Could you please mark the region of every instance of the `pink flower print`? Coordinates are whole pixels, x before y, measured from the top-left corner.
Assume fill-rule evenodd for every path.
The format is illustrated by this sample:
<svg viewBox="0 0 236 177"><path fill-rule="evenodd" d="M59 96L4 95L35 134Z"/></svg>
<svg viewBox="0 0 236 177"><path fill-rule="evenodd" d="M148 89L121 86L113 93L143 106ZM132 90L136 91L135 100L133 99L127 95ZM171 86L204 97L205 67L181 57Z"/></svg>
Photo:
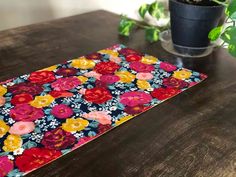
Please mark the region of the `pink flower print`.
<svg viewBox="0 0 236 177"><path fill-rule="evenodd" d="M27 134L31 132L35 129L35 124L32 122L25 122L22 121L14 123L12 127L10 128L9 133L17 135L22 135Z"/></svg>
<svg viewBox="0 0 236 177"><path fill-rule="evenodd" d="M113 57L111 56L109 60L118 64L122 61L122 59L118 57Z"/></svg>
<svg viewBox="0 0 236 177"><path fill-rule="evenodd" d="M136 78L140 80L151 80L153 77L154 76L150 73L146 73L140 72L142 73L137 73Z"/></svg>
<svg viewBox="0 0 236 177"><path fill-rule="evenodd" d="M5 156L1 156L0 159L0 177L4 177L5 176L12 170L13 170L13 168L14 166L12 161L7 158L9 157Z"/></svg>
<svg viewBox="0 0 236 177"><path fill-rule="evenodd" d="M171 64L165 62L161 62L160 64L160 68L168 72L171 72L177 69L177 67Z"/></svg>
<svg viewBox="0 0 236 177"><path fill-rule="evenodd" d="M64 78L60 78L51 84L52 88L57 91L61 91L70 90L75 88L82 83L81 82L77 77L66 77Z"/></svg>
<svg viewBox="0 0 236 177"><path fill-rule="evenodd" d="M83 117L89 120L95 120L99 122L99 123L103 125L110 124L111 124L111 116L106 113L108 112L102 111L91 111L93 112L83 114L82 117Z"/></svg>
<svg viewBox="0 0 236 177"><path fill-rule="evenodd" d="M58 118L63 119L69 118L69 117L73 115L74 112L73 111L70 107L64 104L58 104L60 105L55 105L57 106L53 107L51 112L52 114L53 115Z"/></svg>
<svg viewBox="0 0 236 177"><path fill-rule="evenodd" d="M4 105L6 101L4 97L0 96L0 107Z"/></svg>
<svg viewBox="0 0 236 177"><path fill-rule="evenodd" d="M153 65L146 64L142 63L139 61L135 61L130 63L130 68L135 71L138 72L150 72L154 70L155 69Z"/></svg>
<svg viewBox="0 0 236 177"><path fill-rule="evenodd" d="M152 96L151 98L150 94L144 92L138 91L130 91L132 92L127 92L121 95L120 98L120 102L125 105L127 106L134 107L134 106L141 105L149 103L152 99Z"/></svg>
<svg viewBox="0 0 236 177"><path fill-rule="evenodd" d="M111 75L107 74L109 75L102 75L100 78L101 81L107 84L112 84L119 81L121 79L117 76L115 75Z"/></svg>
<svg viewBox="0 0 236 177"><path fill-rule="evenodd" d="M94 71L90 71L90 72L84 74L84 76L89 77L93 77L97 79L100 79L101 76L102 75Z"/></svg>
<svg viewBox="0 0 236 177"><path fill-rule="evenodd" d="M41 108L36 108L29 105L25 103L26 104L21 104L17 105L12 109L10 111L10 115L14 120L19 121L32 121L42 118L44 115L43 109Z"/></svg>

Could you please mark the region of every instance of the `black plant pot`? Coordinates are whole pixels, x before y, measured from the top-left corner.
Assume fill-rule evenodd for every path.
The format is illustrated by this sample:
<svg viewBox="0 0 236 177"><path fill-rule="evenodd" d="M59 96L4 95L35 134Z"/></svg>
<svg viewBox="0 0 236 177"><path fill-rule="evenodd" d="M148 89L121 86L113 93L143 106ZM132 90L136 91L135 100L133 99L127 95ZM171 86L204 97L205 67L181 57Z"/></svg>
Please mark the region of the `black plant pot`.
<svg viewBox="0 0 236 177"><path fill-rule="evenodd" d="M199 51L193 50L192 53L189 49L178 47L181 46L192 48L203 48L208 46L209 44L208 34L212 28L217 26L224 10L224 7L216 4L204 6L197 5L193 5L181 2L177 0L169 0L169 6L171 22L171 27L172 39L175 48L178 52L183 53L190 52L190 54L199 54L204 52L204 50L197 50Z"/></svg>

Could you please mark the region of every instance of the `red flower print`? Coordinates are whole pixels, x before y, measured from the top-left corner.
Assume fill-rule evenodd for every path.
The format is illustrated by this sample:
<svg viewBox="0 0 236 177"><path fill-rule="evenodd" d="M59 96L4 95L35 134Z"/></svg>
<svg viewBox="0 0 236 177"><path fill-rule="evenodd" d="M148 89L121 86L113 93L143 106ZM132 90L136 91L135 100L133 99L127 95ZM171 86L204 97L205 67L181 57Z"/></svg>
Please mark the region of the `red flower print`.
<svg viewBox="0 0 236 177"><path fill-rule="evenodd" d="M100 80L96 80L95 83L96 87L101 87L108 88L106 87L110 84L112 84L120 80L120 78L118 76L114 75L102 75L100 78Z"/></svg>
<svg viewBox="0 0 236 177"><path fill-rule="evenodd" d="M43 87L42 86L37 84L29 83L25 82L27 83L22 83L16 84L12 86L8 87L8 91L12 93L14 95L26 93L34 96L39 94L43 91Z"/></svg>
<svg viewBox="0 0 236 177"><path fill-rule="evenodd" d="M35 169L40 167L57 158L61 156L62 154L60 151L56 150L49 149L43 148L36 148L36 147L34 148L26 149L23 153L22 155L16 157L15 164L21 172L28 172Z"/></svg>
<svg viewBox="0 0 236 177"><path fill-rule="evenodd" d="M108 90L104 88L93 88L91 89L87 89L85 92L84 99L90 102L97 103L95 104L100 104L104 103L109 100L112 99L112 96Z"/></svg>
<svg viewBox="0 0 236 177"><path fill-rule="evenodd" d="M126 56L126 61L130 62L135 61L140 61L142 58L142 56L135 54L130 54Z"/></svg>
<svg viewBox="0 0 236 177"><path fill-rule="evenodd" d="M28 79L31 83L35 83L42 84L49 83L55 80L56 79L54 73L51 71L37 71L32 73L31 73Z"/></svg>
<svg viewBox="0 0 236 177"><path fill-rule="evenodd" d="M190 82L189 84L189 88L190 87L194 86L199 83L196 82Z"/></svg>
<svg viewBox="0 0 236 177"><path fill-rule="evenodd" d="M138 114L143 112L147 110L149 108L151 108L143 105L136 105L138 106L134 106L132 107L126 106L124 111L129 114L132 115Z"/></svg>
<svg viewBox="0 0 236 177"><path fill-rule="evenodd" d="M66 76L64 77L72 76L77 75L75 74L79 71L77 69L73 68L61 68L57 70L56 73L57 75Z"/></svg>
<svg viewBox="0 0 236 177"><path fill-rule="evenodd" d="M70 133L60 128L59 128L52 130L45 133L41 142L41 144L45 146L45 148L52 149L60 150L65 149L70 146L74 145L76 141L76 138Z"/></svg>
<svg viewBox="0 0 236 177"><path fill-rule="evenodd" d="M138 52L138 51L128 48L124 48L118 51L119 53L120 54L126 56L132 54L140 55L141 57L141 53Z"/></svg>
<svg viewBox="0 0 236 177"><path fill-rule="evenodd" d="M202 79L203 80L207 78L207 75L200 73L200 79Z"/></svg>
<svg viewBox="0 0 236 177"><path fill-rule="evenodd" d="M117 70L121 67L120 66L114 62L110 61L108 62L101 62L96 65L95 68L94 68L97 73L104 74L104 75L107 74L112 74Z"/></svg>
<svg viewBox="0 0 236 177"><path fill-rule="evenodd" d="M98 127L98 133L101 134L113 128L112 127L112 126L108 124L104 125L103 124L99 124Z"/></svg>
<svg viewBox="0 0 236 177"><path fill-rule="evenodd" d="M152 93L151 94L151 95L159 100L164 100L174 96L175 95L181 92L180 90L173 88L158 88L154 89Z"/></svg>
<svg viewBox="0 0 236 177"><path fill-rule="evenodd" d="M113 75L102 75L100 78L101 81L108 84L112 84L119 81L120 80L119 76Z"/></svg>
<svg viewBox="0 0 236 177"><path fill-rule="evenodd" d="M69 117L73 115L74 112L73 111L70 107L64 104L60 104L58 105L57 105L53 107L51 112L52 114L53 115L58 118L61 119L69 118Z"/></svg>
<svg viewBox="0 0 236 177"><path fill-rule="evenodd" d="M99 53L91 53L93 54L86 55L85 58L93 60L100 60L102 57L103 56Z"/></svg>
<svg viewBox="0 0 236 177"><path fill-rule="evenodd" d="M15 105L19 104L28 103L33 100L33 96L29 94L25 93L21 93L23 94L15 95L11 100L11 104Z"/></svg>
<svg viewBox="0 0 236 177"><path fill-rule="evenodd" d="M135 71L138 72L148 72L146 73L153 71L155 69L153 65L145 64L138 61L135 61L130 63L130 68Z"/></svg>
<svg viewBox="0 0 236 177"><path fill-rule="evenodd" d="M97 88L101 88L99 87L103 88L107 88L108 84L102 81L98 80L95 81L95 85Z"/></svg>
<svg viewBox="0 0 236 177"><path fill-rule="evenodd" d="M66 91L56 91L54 90L49 93L49 94L55 98L66 97L72 97L73 95L73 93Z"/></svg>
<svg viewBox="0 0 236 177"><path fill-rule="evenodd" d="M29 105L25 103L23 104L19 104L15 106L15 107L10 110L10 115L14 120L19 121L32 121L42 118L44 116L44 112L43 112L42 108L36 108Z"/></svg>
<svg viewBox="0 0 236 177"><path fill-rule="evenodd" d="M168 88L172 88L181 89L185 88L189 86L189 83L179 79L172 77L168 77L170 78L164 78L163 81L163 85Z"/></svg>
<svg viewBox="0 0 236 177"><path fill-rule="evenodd" d="M81 146L88 142L89 142L97 137L95 136L93 136L89 137L85 136L81 138L80 138L77 143L78 144L75 144L73 148L72 149L72 150L76 149Z"/></svg>

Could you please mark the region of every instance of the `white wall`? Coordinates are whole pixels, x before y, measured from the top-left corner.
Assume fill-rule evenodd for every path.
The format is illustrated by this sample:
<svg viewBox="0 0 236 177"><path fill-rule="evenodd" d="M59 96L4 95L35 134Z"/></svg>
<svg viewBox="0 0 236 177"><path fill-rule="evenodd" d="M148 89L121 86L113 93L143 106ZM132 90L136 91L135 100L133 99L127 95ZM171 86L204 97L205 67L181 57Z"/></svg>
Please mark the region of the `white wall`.
<svg viewBox="0 0 236 177"><path fill-rule="evenodd" d="M107 10L119 14L126 14L130 17L137 18L137 10L140 5L144 3L150 3L155 0L0 0L0 30L2 30L30 24L45 21L63 17L84 13L90 11L101 9Z"/></svg>

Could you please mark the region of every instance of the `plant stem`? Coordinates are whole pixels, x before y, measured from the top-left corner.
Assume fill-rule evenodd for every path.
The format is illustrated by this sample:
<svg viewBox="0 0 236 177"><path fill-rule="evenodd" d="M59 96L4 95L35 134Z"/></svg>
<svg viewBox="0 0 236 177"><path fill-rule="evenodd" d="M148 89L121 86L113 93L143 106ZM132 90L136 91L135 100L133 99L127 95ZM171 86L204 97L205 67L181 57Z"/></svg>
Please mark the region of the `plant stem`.
<svg viewBox="0 0 236 177"><path fill-rule="evenodd" d="M218 46L224 48L228 48L228 45L230 45L226 42L224 41Z"/></svg>
<svg viewBox="0 0 236 177"><path fill-rule="evenodd" d="M135 22L136 26L146 29L149 28L148 26L140 24L141 23L136 22L136 24Z"/></svg>
<svg viewBox="0 0 236 177"><path fill-rule="evenodd" d="M225 41L223 41L220 45L220 47L224 47L225 43Z"/></svg>
<svg viewBox="0 0 236 177"><path fill-rule="evenodd" d="M160 27L158 26L154 26L149 24L144 21L139 21L126 17L125 18L131 21L138 27L145 29L152 28L156 28L160 30L161 31L167 30L169 27L169 25L164 26Z"/></svg>
<svg viewBox="0 0 236 177"><path fill-rule="evenodd" d="M224 6L228 6L228 4L220 1L218 0L212 0L213 2L217 2L216 3Z"/></svg>

